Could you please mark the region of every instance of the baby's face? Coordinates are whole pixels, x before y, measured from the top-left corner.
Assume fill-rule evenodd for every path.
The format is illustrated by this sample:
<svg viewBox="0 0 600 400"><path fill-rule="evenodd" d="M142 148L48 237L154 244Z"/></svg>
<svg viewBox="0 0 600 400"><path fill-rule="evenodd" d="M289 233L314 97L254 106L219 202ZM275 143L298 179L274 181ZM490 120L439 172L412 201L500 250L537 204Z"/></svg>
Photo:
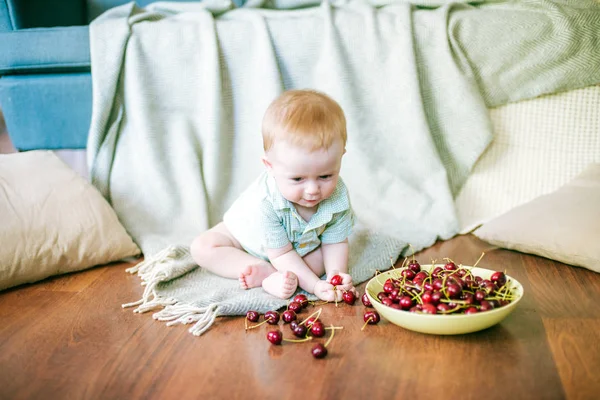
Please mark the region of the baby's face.
<svg viewBox="0 0 600 400"><path fill-rule="evenodd" d="M315 209L319 203L332 195L337 183L341 166L341 160L345 151L341 140L337 140L327 149L322 149L311 151L291 145L283 141L276 142L266 155L264 160L267 168L274 177L280 191L285 198L295 204L308 209Z"/></svg>

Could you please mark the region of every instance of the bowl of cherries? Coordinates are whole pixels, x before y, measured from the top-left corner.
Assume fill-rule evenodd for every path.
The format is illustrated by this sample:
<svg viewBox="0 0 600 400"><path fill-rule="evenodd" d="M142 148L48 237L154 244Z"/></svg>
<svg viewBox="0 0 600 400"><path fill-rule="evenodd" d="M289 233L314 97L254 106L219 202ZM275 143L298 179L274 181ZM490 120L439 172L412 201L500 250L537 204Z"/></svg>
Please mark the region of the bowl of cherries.
<svg viewBox="0 0 600 400"><path fill-rule="evenodd" d="M366 286L366 294L374 308L379 312L382 317L394 324L413 331L431 334L449 335L470 333L488 328L502 321L516 308L523 295L523 287L518 281L502 272L471 266L458 265L448 258L444 259L447 263L420 265L413 256L413 260L406 260L402 267L389 270L372 278Z"/></svg>

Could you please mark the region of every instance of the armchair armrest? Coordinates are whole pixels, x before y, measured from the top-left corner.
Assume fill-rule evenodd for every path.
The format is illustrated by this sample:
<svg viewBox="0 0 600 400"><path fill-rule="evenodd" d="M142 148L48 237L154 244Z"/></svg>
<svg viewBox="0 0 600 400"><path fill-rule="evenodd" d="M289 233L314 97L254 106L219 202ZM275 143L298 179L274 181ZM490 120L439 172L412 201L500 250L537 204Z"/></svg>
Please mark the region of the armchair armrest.
<svg viewBox="0 0 600 400"><path fill-rule="evenodd" d="M86 4L85 0L0 0L0 31L9 31L30 28L66 26L83 25L87 25L86 8Z"/></svg>

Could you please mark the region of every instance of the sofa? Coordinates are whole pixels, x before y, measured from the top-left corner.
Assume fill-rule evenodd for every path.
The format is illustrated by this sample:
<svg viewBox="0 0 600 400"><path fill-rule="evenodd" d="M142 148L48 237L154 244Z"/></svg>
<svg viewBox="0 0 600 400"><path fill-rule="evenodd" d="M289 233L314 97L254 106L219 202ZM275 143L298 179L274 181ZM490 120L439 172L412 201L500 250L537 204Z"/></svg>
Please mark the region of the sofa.
<svg viewBox="0 0 600 400"><path fill-rule="evenodd" d="M90 72L89 23L107 9L129 2L125 0L0 0L0 104L13 145L18 150L23 151L35 149L85 149L92 110L92 86ZM137 0L137 4L143 6L152 2L151 0ZM238 5L242 4L243 0L236 0Z"/></svg>

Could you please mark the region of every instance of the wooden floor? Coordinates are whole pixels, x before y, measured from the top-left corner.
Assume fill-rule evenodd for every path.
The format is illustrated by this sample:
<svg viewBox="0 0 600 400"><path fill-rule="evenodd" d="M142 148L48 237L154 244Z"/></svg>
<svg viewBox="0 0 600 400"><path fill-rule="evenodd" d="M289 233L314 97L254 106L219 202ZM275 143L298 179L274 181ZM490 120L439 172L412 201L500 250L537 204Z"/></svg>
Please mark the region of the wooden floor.
<svg viewBox="0 0 600 400"><path fill-rule="evenodd" d="M525 296L516 311L499 325L479 333L447 337L413 333L384 321L361 332L363 305L324 305L322 320L342 327L329 346L329 356L319 361L310 355L311 343L272 345L265 338L266 326L245 332L243 317L219 318L213 327L201 337L193 337L184 326L169 327L152 319L151 314L135 314L129 309L122 309L120 304L138 299L142 293L138 277L124 273L125 263L105 266L0 293L0 399L216 399L220 398L277 399L551 399L598 399L600 395L600 275L540 258L493 248L471 236L461 236L435 246L417 255L422 263L447 257L468 265L475 262L483 250L487 253L479 266L507 271L524 285Z"/></svg>

